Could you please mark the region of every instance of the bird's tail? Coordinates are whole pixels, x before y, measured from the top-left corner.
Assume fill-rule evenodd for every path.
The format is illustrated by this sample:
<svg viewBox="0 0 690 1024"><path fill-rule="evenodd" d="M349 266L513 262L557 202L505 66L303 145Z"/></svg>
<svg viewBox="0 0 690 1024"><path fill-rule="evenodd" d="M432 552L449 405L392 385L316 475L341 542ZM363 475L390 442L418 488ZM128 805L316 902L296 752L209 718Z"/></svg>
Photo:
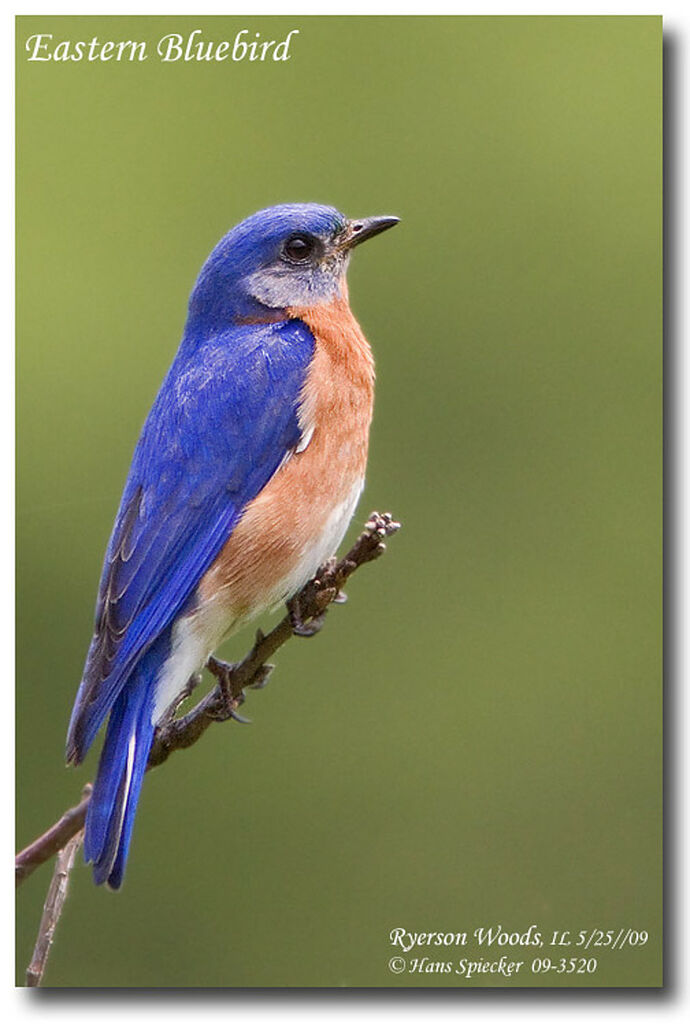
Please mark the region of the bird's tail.
<svg viewBox="0 0 690 1024"><path fill-rule="evenodd" d="M110 715L96 779L86 816L84 847L86 862L93 862L93 876L96 884L107 883L110 888L117 889L121 886L140 792L154 733L154 726L151 720L152 692L150 674L142 664L116 701Z"/></svg>

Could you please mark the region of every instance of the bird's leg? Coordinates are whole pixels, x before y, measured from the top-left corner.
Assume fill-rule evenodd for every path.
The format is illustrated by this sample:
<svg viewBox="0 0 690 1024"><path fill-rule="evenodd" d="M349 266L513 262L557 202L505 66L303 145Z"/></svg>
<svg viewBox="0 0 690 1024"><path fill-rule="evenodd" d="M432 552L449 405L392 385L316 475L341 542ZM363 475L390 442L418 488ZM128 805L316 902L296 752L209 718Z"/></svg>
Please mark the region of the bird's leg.
<svg viewBox="0 0 690 1024"><path fill-rule="evenodd" d="M244 703L245 695L243 691L234 696L232 689L232 676L237 666L233 663L228 663L214 657L210 656L206 664L207 668L217 680L222 700L222 707L218 716L221 721L231 718L241 724L250 724L250 720L238 714L236 709Z"/></svg>
<svg viewBox="0 0 690 1024"><path fill-rule="evenodd" d="M173 715L185 700L190 697L196 687L200 685L202 680L202 675L201 672L192 674L177 698L174 707Z"/></svg>
<svg viewBox="0 0 690 1024"><path fill-rule="evenodd" d="M295 594L286 604L288 613L293 633L298 636L303 637L311 637L318 633L324 624L326 613L326 608L318 615L311 618L307 625L303 620L299 594Z"/></svg>
<svg viewBox="0 0 690 1024"><path fill-rule="evenodd" d="M202 679L201 673L194 673L188 680L184 688L163 714L158 723L158 729L173 721L181 705L192 693L197 686L201 683Z"/></svg>

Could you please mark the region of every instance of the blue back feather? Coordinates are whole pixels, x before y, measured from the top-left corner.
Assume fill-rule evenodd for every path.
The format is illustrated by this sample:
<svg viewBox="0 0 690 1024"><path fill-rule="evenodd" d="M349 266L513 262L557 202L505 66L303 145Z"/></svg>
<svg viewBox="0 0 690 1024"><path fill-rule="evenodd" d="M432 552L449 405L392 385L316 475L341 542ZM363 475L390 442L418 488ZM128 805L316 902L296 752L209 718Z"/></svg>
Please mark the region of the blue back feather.
<svg viewBox="0 0 690 1024"><path fill-rule="evenodd" d="M190 345L185 337L144 426L134 457L103 567L96 613L96 626L69 729L67 759L79 763L139 659L180 612L232 530L246 504L256 496L301 438L296 410L314 347L312 335L300 320L238 326Z"/></svg>

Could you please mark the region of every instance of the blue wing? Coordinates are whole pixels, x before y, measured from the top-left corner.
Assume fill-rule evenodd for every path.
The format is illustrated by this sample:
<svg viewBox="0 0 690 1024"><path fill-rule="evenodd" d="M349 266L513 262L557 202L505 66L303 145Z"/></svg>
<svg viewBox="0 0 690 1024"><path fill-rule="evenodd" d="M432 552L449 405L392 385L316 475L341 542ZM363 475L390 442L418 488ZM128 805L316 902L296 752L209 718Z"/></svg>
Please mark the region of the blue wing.
<svg viewBox="0 0 690 1024"><path fill-rule="evenodd" d="M314 348L313 337L301 321L239 326L196 344L186 337L155 401L139 439L104 562L96 610L95 629L71 719L67 742L67 760L78 764L141 658L190 600L202 576L231 533L246 504L256 496L300 441L298 410L300 395Z"/></svg>

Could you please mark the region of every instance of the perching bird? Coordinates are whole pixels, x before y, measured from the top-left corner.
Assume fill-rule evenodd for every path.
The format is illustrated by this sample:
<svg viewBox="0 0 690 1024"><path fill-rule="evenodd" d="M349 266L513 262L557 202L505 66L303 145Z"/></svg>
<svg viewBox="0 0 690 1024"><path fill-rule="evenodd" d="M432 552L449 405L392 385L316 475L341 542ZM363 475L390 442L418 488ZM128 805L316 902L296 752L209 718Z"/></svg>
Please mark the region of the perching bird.
<svg viewBox="0 0 690 1024"><path fill-rule="evenodd" d="M85 858L93 863L94 881L118 889L122 882L138 799L155 729L222 641L255 616L292 598L339 546L363 488L373 398L374 368L371 350L349 308L345 276L352 247L398 223L391 216L349 220L332 207L292 203L260 211L233 228L210 253L192 292L182 342L139 437L104 561L95 615L95 628L69 726L67 763L80 764L108 714L109 722L85 825Z"/></svg>

